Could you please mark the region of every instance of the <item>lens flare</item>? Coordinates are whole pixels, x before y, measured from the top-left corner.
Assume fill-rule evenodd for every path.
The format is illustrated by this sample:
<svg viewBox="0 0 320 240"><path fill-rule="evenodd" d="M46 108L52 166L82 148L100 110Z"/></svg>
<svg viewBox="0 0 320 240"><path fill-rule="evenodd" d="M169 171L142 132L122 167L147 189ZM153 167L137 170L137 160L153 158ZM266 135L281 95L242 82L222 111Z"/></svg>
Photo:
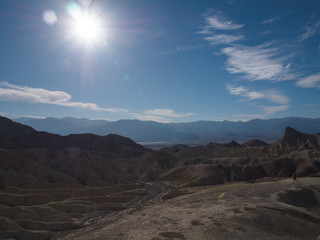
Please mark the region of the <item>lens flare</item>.
<svg viewBox="0 0 320 240"><path fill-rule="evenodd" d="M80 5L78 3L74 2L71 2L66 5L66 9L69 15L75 19L77 19L81 18L82 14L82 10Z"/></svg>
<svg viewBox="0 0 320 240"><path fill-rule="evenodd" d="M54 11L50 10L48 10L44 12L43 15L43 19L46 24L50 25L50 26L55 24L58 20L58 19Z"/></svg>
<svg viewBox="0 0 320 240"><path fill-rule="evenodd" d="M82 6L87 7L92 3L92 0L79 0L79 2Z"/></svg>

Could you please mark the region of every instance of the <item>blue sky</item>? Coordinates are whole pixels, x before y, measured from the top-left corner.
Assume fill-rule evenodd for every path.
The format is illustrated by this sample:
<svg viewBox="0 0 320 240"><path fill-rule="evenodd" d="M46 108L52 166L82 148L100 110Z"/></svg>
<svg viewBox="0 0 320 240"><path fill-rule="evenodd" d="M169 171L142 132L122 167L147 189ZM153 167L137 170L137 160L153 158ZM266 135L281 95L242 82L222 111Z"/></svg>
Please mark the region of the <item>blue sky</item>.
<svg viewBox="0 0 320 240"><path fill-rule="evenodd" d="M37 117L67 117L116 120L123 119L152 120L162 122L187 122L201 120L216 120L245 121L258 118L263 119L292 116L320 118L320 0L272 0L268 1L242 0L209 1L163 0L72 1L2 0L0 10L0 114L12 118L28 116ZM83 20L86 15L95 21L89 28L83 29ZM74 32L80 21L81 34Z"/></svg>

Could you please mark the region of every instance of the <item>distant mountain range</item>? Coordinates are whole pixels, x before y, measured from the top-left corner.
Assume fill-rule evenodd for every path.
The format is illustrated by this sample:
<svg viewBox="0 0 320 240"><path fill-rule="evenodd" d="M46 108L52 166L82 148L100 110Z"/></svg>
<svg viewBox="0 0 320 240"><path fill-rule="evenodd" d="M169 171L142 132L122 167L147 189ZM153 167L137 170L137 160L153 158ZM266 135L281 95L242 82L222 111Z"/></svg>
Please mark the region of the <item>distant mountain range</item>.
<svg viewBox="0 0 320 240"><path fill-rule="evenodd" d="M264 120L255 119L246 122L218 121L200 121L185 123L161 123L149 121L131 120L123 120L115 121L80 119L68 117L64 118L47 118L43 119L25 118L14 119L14 121L30 126L39 131L45 131L51 133L63 135L89 133L104 136L110 134L116 134L127 137L146 146L151 143L172 143L197 144L204 144L210 142L228 142L232 140L242 143L254 139L259 139L268 142L273 142L282 137L284 129L288 126L296 129L301 132L310 133L320 132L320 118L303 118L293 117Z"/></svg>

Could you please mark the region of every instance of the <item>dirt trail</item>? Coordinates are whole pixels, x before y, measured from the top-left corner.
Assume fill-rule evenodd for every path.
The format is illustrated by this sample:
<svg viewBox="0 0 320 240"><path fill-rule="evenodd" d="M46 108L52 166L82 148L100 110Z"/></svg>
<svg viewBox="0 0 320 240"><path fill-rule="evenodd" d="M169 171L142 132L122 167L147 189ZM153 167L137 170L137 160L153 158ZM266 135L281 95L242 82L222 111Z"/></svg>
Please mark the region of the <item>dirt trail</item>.
<svg viewBox="0 0 320 240"><path fill-rule="evenodd" d="M137 196L132 202L126 210L108 212L96 217L90 218L84 223L84 227L80 229L72 230L58 233L57 235L52 238L52 240L61 239L68 239L76 233L77 236L82 234L86 235L96 231L102 228L103 226L108 225L115 223L120 219L124 218L127 215L131 215L145 207L152 205L156 205L162 201L162 197L172 190L176 189L176 186L175 186L169 182L147 182L144 187L148 190L148 194L143 196Z"/></svg>

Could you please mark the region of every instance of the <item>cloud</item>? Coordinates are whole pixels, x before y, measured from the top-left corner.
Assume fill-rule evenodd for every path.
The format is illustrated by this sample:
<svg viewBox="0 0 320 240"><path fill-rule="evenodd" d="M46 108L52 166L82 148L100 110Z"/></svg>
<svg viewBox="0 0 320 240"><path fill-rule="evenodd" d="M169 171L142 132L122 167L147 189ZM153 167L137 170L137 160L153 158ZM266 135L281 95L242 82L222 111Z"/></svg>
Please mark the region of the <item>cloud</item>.
<svg viewBox="0 0 320 240"><path fill-rule="evenodd" d="M290 106L288 105L280 105L276 106L262 106L263 113L261 114L241 114L233 115L234 118L238 120L244 121L248 121L254 119L260 119L267 118L271 115L278 112L287 110Z"/></svg>
<svg viewBox="0 0 320 240"><path fill-rule="evenodd" d="M247 87L241 86L234 86L229 84L225 84L227 89L230 94L246 98L249 100L264 99L272 103L279 104L281 105L269 106L261 106L262 109L264 113L262 114L241 114L235 115L233 116L244 121L251 120L249 119L256 118L264 118L277 112L287 110L290 106L287 104L290 102L290 98L274 90L255 91L251 91L246 88Z"/></svg>
<svg viewBox="0 0 320 240"><path fill-rule="evenodd" d="M27 115L20 115L14 114L15 117L23 118L27 118L40 119L45 119L46 117L41 116Z"/></svg>
<svg viewBox="0 0 320 240"><path fill-rule="evenodd" d="M281 111L287 110L290 106L288 105L282 105L278 106L266 106L262 107L265 113L266 116L267 114L267 116L275 113Z"/></svg>
<svg viewBox="0 0 320 240"><path fill-rule="evenodd" d="M320 90L320 73L316 74L315 74L304 78L299 80L296 84L297 86L305 88L319 88Z"/></svg>
<svg viewBox="0 0 320 240"><path fill-rule="evenodd" d="M304 27L304 32L300 37L300 41L306 40L307 39L311 37L320 32L320 31L318 31L320 27L320 21L318 21L310 25Z"/></svg>
<svg viewBox="0 0 320 240"><path fill-rule="evenodd" d="M230 94L243 97L249 99L247 100L263 99L267 100L273 103L282 104L286 104L290 102L290 98L274 90L255 91L251 91L245 87L243 86L235 86L230 84L226 84L226 88Z"/></svg>
<svg viewBox="0 0 320 240"><path fill-rule="evenodd" d="M289 72L290 68L290 65L285 65L284 60L286 58L278 56L280 50L274 47L270 47L270 43L252 47L242 46L233 46L224 48L220 51L228 56L226 67L227 71L234 74L240 73L245 74L245 77L252 81L259 80L264 80L279 81L292 79L295 76Z"/></svg>
<svg viewBox="0 0 320 240"><path fill-rule="evenodd" d="M315 103L313 104L304 105L307 107L320 107L320 103Z"/></svg>
<svg viewBox="0 0 320 240"><path fill-rule="evenodd" d="M167 117L177 118L189 116L194 115L194 113L187 113L183 114L177 113L173 110L169 109L154 109L152 110L148 110L144 112L145 114L152 115Z"/></svg>
<svg viewBox="0 0 320 240"><path fill-rule="evenodd" d="M245 121L243 122L248 121L254 119L260 119L266 117L262 114L236 114L238 115L234 115L232 116L238 120Z"/></svg>
<svg viewBox="0 0 320 240"><path fill-rule="evenodd" d="M244 97L250 99L248 100L260 99L258 98L263 98L264 95L263 94L256 91L250 91L244 87L242 86L238 87L228 84L226 84L226 87L229 93L233 95Z"/></svg>
<svg viewBox="0 0 320 240"><path fill-rule="evenodd" d="M235 30L244 27L244 25L242 24L238 24L234 23L230 20L224 16L220 14L213 14L206 16L206 20L207 24L204 29L226 30Z"/></svg>
<svg viewBox="0 0 320 240"><path fill-rule="evenodd" d="M264 24L268 24L273 22L277 20L279 18L277 17L272 17L274 18L270 18L265 20L259 23Z"/></svg>
<svg viewBox="0 0 320 240"><path fill-rule="evenodd" d="M210 41L208 42L212 45L221 44L228 44L244 39L244 36L240 35L234 35L218 34L219 35L214 35L207 37L205 37L205 40Z"/></svg>
<svg viewBox="0 0 320 240"><path fill-rule="evenodd" d="M230 45L221 49L221 53L227 55L226 70L233 74L244 74L245 77L252 81L257 80L265 80L278 81L294 79L295 75L291 73L290 64L285 64L285 62L290 56L280 56L281 52L279 47L272 47L272 42L256 46L235 45L236 42L245 39L245 36L238 34L232 34L218 33L222 30L236 30L240 29L245 25L234 23L220 13L212 12L205 14L206 24L198 34L209 35L204 38L212 45L227 44ZM278 17L267 19L262 22L264 24L275 21Z"/></svg>
<svg viewBox="0 0 320 240"><path fill-rule="evenodd" d="M142 113L143 114L137 113L133 113L132 115L136 118L140 120L151 121L159 122L164 123L169 123L173 122L174 118L180 118L194 115L194 113L176 113L174 110L170 109L153 109L151 110L147 110Z"/></svg>
<svg viewBox="0 0 320 240"><path fill-rule="evenodd" d="M290 98L274 90L267 90L263 92L263 98L268 100L273 103L284 104L286 104L290 102Z"/></svg>
<svg viewBox="0 0 320 240"><path fill-rule="evenodd" d="M234 23L226 17L224 16L220 13L214 13L210 12L212 13L209 13L205 14L206 24L202 29L202 30L197 33L199 34L208 35L210 36L203 38L208 41L209 41L211 45L222 44L228 44L244 39L244 36L240 35L218 34L215 33L215 31L228 30L236 30L241 28L245 25Z"/></svg>
<svg viewBox="0 0 320 240"><path fill-rule="evenodd" d="M119 108L102 108L93 103L75 102L71 101L71 95L65 92L61 91L52 91L40 88L33 88L25 86L20 86L12 84L5 82L0 82L0 101L16 101L32 103L41 103L72 107L96 111L119 112L127 112L127 110Z"/></svg>
<svg viewBox="0 0 320 240"><path fill-rule="evenodd" d="M140 120L147 121L153 121L163 123L170 123L174 120L166 118L159 116L149 115L135 114L134 117Z"/></svg>

